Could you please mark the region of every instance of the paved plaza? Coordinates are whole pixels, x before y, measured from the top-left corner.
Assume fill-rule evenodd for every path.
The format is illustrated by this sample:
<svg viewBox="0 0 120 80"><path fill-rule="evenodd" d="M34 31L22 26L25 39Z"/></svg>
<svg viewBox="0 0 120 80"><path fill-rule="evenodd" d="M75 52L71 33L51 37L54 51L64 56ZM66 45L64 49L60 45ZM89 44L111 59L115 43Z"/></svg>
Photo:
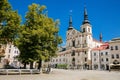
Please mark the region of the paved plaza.
<svg viewBox="0 0 120 80"><path fill-rule="evenodd" d="M116 72L118 71L115 72L111 71L112 72L106 71L100 71L86 70L65 70L59 69L55 69L49 74L37 74L29 75L31 74L27 75L0 75L0 80L120 80L120 72Z"/></svg>

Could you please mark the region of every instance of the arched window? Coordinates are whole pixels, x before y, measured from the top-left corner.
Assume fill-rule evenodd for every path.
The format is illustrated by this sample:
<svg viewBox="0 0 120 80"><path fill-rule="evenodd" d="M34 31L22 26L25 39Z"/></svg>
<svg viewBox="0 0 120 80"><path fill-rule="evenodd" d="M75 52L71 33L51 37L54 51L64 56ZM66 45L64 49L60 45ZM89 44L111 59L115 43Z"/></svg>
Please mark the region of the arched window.
<svg viewBox="0 0 120 80"><path fill-rule="evenodd" d="M83 28L83 32L85 32L85 28Z"/></svg>
<svg viewBox="0 0 120 80"><path fill-rule="evenodd" d="M73 50L71 56L75 56L75 50Z"/></svg>
<svg viewBox="0 0 120 80"><path fill-rule="evenodd" d="M73 45L74 48L75 46L75 41L76 40L72 41Z"/></svg>
<svg viewBox="0 0 120 80"><path fill-rule="evenodd" d="M90 28L88 28L88 32L90 32Z"/></svg>

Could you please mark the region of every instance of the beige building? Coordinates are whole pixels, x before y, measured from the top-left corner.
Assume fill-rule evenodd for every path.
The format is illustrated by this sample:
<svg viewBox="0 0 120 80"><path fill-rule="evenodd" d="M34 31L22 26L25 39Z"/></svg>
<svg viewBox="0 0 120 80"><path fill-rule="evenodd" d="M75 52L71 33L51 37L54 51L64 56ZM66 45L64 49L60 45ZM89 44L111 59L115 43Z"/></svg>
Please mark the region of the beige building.
<svg viewBox="0 0 120 80"><path fill-rule="evenodd" d="M110 47L110 65L112 65L116 64L120 65L120 38L116 38L112 39L109 43Z"/></svg>
<svg viewBox="0 0 120 80"><path fill-rule="evenodd" d="M20 53L17 47L10 43L6 45L1 45L1 49L0 47L1 53L0 54L2 54L0 58L0 62L1 68L5 65L8 64L14 67L18 68L19 67L19 63L17 59L15 57L19 55Z"/></svg>
<svg viewBox="0 0 120 80"><path fill-rule="evenodd" d="M84 10L84 19L82 25L80 27L80 31L77 30L73 27L72 22L72 16L70 16L69 25L68 29L66 33L66 47L62 49L64 50L58 52L57 55L58 53L58 57L52 59L51 62L52 65L65 64L67 64L70 68L73 67L83 69L91 69L91 52L92 48L97 47L98 47L103 44L101 41L98 41L93 38L92 29L92 27L88 19L88 16L86 8Z"/></svg>
<svg viewBox="0 0 120 80"><path fill-rule="evenodd" d="M109 57L110 59L109 45L108 43L105 43L99 47L93 48L91 52L92 62L92 69L95 70L109 70L109 61L110 63Z"/></svg>

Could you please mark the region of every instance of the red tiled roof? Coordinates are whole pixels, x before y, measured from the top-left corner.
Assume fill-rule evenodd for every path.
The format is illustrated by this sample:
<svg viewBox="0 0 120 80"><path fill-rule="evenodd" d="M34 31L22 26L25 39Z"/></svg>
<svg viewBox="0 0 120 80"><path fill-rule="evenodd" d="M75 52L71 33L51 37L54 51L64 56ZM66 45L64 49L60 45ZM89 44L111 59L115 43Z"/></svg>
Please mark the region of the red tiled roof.
<svg viewBox="0 0 120 80"><path fill-rule="evenodd" d="M108 48L109 46L109 44L107 43L105 43L99 47L94 48L91 50L104 50Z"/></svg>

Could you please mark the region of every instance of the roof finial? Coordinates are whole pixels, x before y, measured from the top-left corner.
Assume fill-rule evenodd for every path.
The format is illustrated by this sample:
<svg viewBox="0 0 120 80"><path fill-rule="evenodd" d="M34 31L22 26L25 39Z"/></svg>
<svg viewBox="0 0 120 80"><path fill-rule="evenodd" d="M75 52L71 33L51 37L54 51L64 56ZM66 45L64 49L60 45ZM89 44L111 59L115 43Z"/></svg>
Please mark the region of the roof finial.
<svg viewBox="0 0 120 80"><path fill-rule="evenodd" d="M84 8L84 19L83 24L88 23L90 23L88 19L88 16L86 6Z"/></svg>
<svg viewBox="0 0 120 80"><path fill-rule="evenodd" d="M100 33L99 39L100 37L100 42L102 42L102 33Z"/></svg>
<svg viewBox="0 0 120 80"><path fill-rule="evenodd" d="M72 10L70 10L70 14L69 21L69 25L68 30L73 29L72 20Z"/></svg>

